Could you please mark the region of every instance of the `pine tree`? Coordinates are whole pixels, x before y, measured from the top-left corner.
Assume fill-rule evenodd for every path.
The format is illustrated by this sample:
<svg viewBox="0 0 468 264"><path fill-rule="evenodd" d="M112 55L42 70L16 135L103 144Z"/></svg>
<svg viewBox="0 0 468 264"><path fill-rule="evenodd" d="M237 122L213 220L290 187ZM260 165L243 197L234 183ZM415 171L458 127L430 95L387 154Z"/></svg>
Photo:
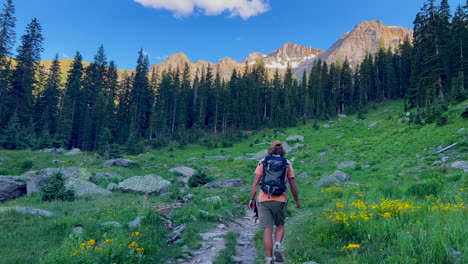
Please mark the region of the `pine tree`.
<svg viewBox="0 0 468 264"><path fill-rule="evenodd" d="M10 94L11 106L11 111L16 112L20 121L21 126L27 126L32 117L32 108L34 100L33 95L33 91L37 82L36 77L36 72L39 66L40 54L43 50L42 44L43 42L42 29L37 19L33 19L26 29L26 33L21 38L21 45L17 48L18 53L16 59L17 65L13 72L12 80L13 82Z"/></svg>
<svg viewBox="0 0 468 264"><path fill-rule="evenodd" d="M39 118L36 122L37 126L36 129L41 132L47 134L51 135L55 135L57 128L57 123L59 112L59 102L61 87L61 76L60 63L57 55L56 55L48 72L47 80L45 88L38 97L35 109L35 111Z"/></svg>
<svg viewBox="0 0 468 264"><path fill-rule="evenodd" d="M9 58L12 54L12 48L14 44L16 35L15 31L14 31L16 20L14 16L15 8L12 0L7 0L3 7L2 11L0 14L0 129L3 128L6 123L10 113L9 108L10 107L9 102L10 101L8 92L10 88L11 64L11 60Z"/></svg>
<svg viewBox="0 0 468 264"><path fill-rule="evenodd" d="M78 147L80 130L82 117L82 96L83 74L83 67L81 54L78 51L75 56L67 78L59 112L58 137L65 147L70 148Z"/></svg>

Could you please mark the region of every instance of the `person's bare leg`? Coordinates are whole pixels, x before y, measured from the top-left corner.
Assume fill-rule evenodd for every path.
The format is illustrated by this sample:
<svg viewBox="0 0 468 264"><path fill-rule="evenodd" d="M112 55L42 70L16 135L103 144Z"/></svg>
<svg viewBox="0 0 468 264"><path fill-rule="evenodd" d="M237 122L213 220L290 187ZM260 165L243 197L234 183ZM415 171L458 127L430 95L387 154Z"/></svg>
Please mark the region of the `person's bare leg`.
<svg viewBox="0 0 468 264"><path fill-rule="evenodd" d="M264 243L265 253L266 257L272 257L273 242L272 239L272 228L264 228Z"/></svg>
<svg viewBox="0 0 468 264"><path fill-rule="evenodd" d="M275 237L275 242L279 242L281 243L283 239L285 231L285 229L284 224L282 225L278 225L276 226Z"/></svg>

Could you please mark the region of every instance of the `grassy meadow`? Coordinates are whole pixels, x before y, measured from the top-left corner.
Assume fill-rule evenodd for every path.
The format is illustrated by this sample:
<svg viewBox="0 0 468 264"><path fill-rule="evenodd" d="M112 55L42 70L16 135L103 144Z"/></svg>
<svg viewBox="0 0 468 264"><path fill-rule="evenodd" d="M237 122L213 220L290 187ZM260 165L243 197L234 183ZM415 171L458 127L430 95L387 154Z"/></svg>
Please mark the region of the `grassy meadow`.
<svg viewBox="0 0 468 264"><path fill-rule="evenodd" d="M314 130L312 122L295 128L258 131L229 147L172 144L162 150L152 150L137 156L124 156L136 161L137 165L130 168L115 167L103 169L104 159L97 154L89 153L78 156L27 151L0 151L3 165L0 169L0 175L20 175L26 171L54 167L80 166L91 172L116 172L126 178L151 174L157 174L175 184L167 195L150 196L147 202L142 195L115 192L111 195L81 197L72 202L42 202L39 196L26 196L1 204L1 206L30 206L55 212L53 217L29 215L12 212L0 213L0 234L4 239L0 241L0 263L164 263L186 257L192 249L200 247L200 234L217 225L220 220L229 220L243 215L249 196L249 189L257 162L234 160L238 156L263 150L268 146L255 144L277 140L284 140L291 135L304 135L306 146L286 155L292 161L296 175L306 171L311 177L297 179L303 208L295 209L290 203L284 244L289 263L313 261L320 263L468 263L468 234L467 221L468 179L463 169L449 167L454 161L468 161L468 121L460 117L468 101L450 107L445 114L449 123L441 127L436 124L419 125L406 123L402 102L396 102L379 105L359 118L355 115L318 122L319 128ZM175 226L186 224L186 229L177 243L167 243L169 234L162 219L152 211L153 207L177 202L180 184L177 180L178 175L167 170L179 166L186 166L204 171L216 180L239 178L248 181L244 187L223 189L189 188L184 195L190 195L190 202L173 211L171 215ZM345 161L356 161L356 167L341 170L351 177L349 185L314 187L319 179L338 170L337 165ZM229 263L236 235L230 233L227 238L229 246L217 259L215 263ZM138 216L146 216L139 228L129 228L125 225ZM260 260L263 255L260 230L256 237ZM203 155L215 156L228 155L226 160L202 159ZM433 153L454 143L458 146L440 154ZM221 196L221 202L205 202L203 198ZM123 225L118 228L101 224L116 221ZM97 183L104 188L112 182L103 180ZM84 229L82 233L72 232L76 227ZM442 157L448 157L447 163L440 163Z"/></svg>

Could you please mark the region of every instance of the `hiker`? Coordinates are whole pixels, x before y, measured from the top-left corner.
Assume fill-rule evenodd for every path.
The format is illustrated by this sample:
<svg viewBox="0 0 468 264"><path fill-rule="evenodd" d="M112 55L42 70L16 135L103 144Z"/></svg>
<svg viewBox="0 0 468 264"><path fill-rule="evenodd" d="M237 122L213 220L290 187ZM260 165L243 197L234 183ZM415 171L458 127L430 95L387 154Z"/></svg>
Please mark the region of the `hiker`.
<svg viewBox="0 0 468 264"><path fill-rule="evenodd" d="M264 245L267 263L270 264L275 262L283 262L284 260L281 248L281 243L283 239L285 230L284 226L285 220L287 198L286 193L286 180L288 181L296 204L296 209L301 206L298 196L298 191L291 162L282 156L286 154L281 141L274 141L268 151L268 156L260 161L255 171L256 176L252 186L251 194L249 203L249 207L253 210L258 207L260 227L264 229ZM260 183L261 189L258 196L258 203L255 202L256 190ZM275 242L273 250L273 241L272 239L273 223L276 227L275 234Z"/></svg>

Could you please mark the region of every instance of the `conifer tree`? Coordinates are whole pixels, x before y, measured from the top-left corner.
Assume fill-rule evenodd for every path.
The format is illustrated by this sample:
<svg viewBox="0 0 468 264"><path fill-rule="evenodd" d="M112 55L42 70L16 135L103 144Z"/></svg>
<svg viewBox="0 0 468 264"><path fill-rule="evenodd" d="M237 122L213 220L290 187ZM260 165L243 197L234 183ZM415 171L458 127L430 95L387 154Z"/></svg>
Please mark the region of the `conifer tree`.
<svg viewBox="0 0 468 264"><path fill-rule="evenodd" d="M83 74L83 67L81 54L78 51L75 56L71 67L68 72L68 76L66 81L64 93L61 102L59 118L58 131L57 130L58 137L66 148L71 148L78 147L82 113L82 96Z"/></svg>
<svg viewBox="0 0 468 264"><path fill-rule="evenodd" d="M9 105L9 95L11 71L11 62L10 58L12 54L12 48L14 44L16 35L15 31L14 31L16 20L14 16L15 8L12 0L7 0L0 14L0 129L4 127L9 117L8 114L10 113L9 108L12 105Z"/></svg>
<svg viewBox="0 0 468 264"><path fill-rule="evenodd" d="M37 125L36 130L37 130L44 134L55 135L57 128L58 119L59 111L59 99L61 95L61 76L60 63L57 55L56 55L49 70L46 83L45 88L39 95L37 101L35 109L36 114L39 119L35 121Z"/></svg>
<svg viewBox="0 0 468 264"><path fill-rule="evenodd" d="M40 55L43 50L42 46L43 42L42 30L38 20L35 18L27 25L26 32L21 38L21 44L17 50L18 53L16 59L17 65L12 74L12 85L10 93L11 106L9 113L16 112L20 121L21 126L26 127L32 118L32 108L34 100L33 95L33 91L37 82L36 77L36 72L39 67Z"/></svg>

